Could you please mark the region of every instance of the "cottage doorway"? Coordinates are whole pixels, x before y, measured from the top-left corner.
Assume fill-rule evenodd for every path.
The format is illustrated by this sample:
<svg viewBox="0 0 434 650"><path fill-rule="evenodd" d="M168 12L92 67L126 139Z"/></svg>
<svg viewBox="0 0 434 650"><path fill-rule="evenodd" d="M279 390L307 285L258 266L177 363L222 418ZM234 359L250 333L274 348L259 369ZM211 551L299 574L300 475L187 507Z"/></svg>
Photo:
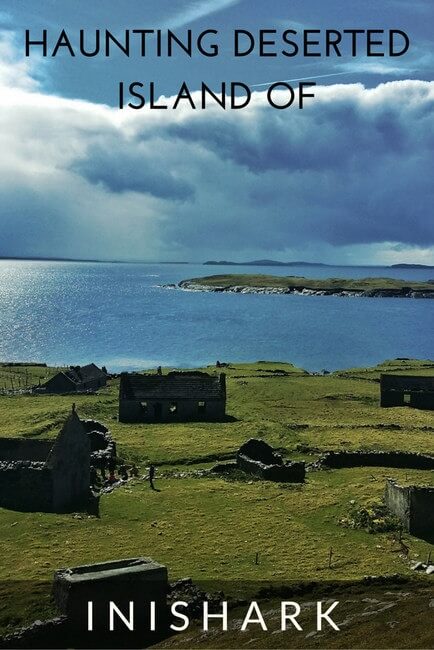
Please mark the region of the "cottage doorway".
<svg viewBox="0 0 434 650"><path fill-rule="evenodd" d="M158 421L160 421L162 418L162 404L160 403L156 403L153 405L154 413L154 419Z"/></svg>

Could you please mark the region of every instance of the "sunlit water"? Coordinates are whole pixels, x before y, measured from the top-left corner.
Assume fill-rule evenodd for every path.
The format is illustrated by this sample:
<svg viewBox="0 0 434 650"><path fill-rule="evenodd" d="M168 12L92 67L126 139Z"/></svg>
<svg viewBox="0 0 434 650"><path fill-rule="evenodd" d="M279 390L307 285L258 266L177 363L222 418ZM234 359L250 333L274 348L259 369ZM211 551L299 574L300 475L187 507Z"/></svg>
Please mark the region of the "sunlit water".
<svg viewBox="0 0 434 650"><path fill-rule="evenodd" d="M368 268L295 268L221 267L181 265L112 264L9 261L0 261L0 361L44 361L51 365L78 364L93 361L115 371L160 365L189 367L222 361L286 360L310 370L333 369L378 363L387 358L401 357L434 358L434 300L379 298L374 299L356 298L200 293L163 289L159 285L208 274L241 272L301 275L312 277L351 277L386 276L417 280L434 279L434 270Z"/></svg>

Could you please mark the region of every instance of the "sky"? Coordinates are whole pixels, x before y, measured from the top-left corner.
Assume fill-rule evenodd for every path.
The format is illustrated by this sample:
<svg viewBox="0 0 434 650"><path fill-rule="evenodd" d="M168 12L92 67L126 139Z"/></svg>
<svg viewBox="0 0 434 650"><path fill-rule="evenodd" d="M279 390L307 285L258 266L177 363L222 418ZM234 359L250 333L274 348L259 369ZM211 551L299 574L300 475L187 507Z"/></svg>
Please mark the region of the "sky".
<svg viewBox="0 0 434 650"><path fill-rule="evenodd" d="M2 0L0 11L0 256L203 262L207 259L244 260L266 258L349 264L434 263L434 118L433 43L434 6L431 0L328 0L171 0L99 0L90 4L87 0ZM276 29L276 53L282 49L281 33L286 29L355 29L403 29L411 39L410 51L403 57L349 57L346 48L341 58L259 57L257 46L249 57L233 57L233 30L247 29L258 39L259 29ZM155 56L156 38L147 40L147 56L73 57L64 48L57 57L43 57L37 47L25 58L25 29L36 40L46 28L50 54L63 28L76 48L81 28L92 42L96 29L108 29L120 39L124 29L170 29L183 39L190 28L194 36L207 29L216 29L220 52L213 58L177 52L172 58ZM147 102L144 110L118 109L118 82L155 82L156 92L171 107L184 80L197 103L202 81L217 91L222 82L242 81L254 92L248 108L224 111L215 104L195 111L184 101L174 110L151 110ZM269 82L294 79L316 80L315 97L302 108L274 109L265 101ZM286 99L283 89L275 98Z"/></svg>

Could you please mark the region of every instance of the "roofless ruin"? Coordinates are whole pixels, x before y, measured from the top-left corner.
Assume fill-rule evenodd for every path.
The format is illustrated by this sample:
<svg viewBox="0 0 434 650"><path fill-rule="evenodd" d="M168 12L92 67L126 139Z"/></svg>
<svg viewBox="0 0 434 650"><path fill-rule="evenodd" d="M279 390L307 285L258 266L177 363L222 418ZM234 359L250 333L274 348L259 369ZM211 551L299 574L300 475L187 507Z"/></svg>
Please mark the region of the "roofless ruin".
<svg viewBox="0 0 434 650"><path fill-rule="evenodd" d="M226 378L224 373L217 375L199 372L170 372L166 375L158 374L132 374L122 373L120 382L119 403L119 422L141 422L145 423L162 422L220 421L225 419L226 401Z"/></svg>

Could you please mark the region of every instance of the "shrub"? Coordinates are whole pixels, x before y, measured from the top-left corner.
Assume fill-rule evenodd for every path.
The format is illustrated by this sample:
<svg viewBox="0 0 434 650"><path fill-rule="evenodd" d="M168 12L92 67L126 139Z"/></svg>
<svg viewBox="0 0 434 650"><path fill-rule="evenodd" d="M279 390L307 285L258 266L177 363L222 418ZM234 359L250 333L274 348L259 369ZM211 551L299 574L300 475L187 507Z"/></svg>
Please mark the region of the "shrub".
<svg viewBox="0 0 434 650"><path fill-rule="evenodd" d="M383 502L374 502L367 506L361 506L355 502L351 502L351 506L347 515L339 520L340 525L350 528L366 530L369 534L380 533L400 530L401 524L398 518L390 514L386 506Z"/></svg>

